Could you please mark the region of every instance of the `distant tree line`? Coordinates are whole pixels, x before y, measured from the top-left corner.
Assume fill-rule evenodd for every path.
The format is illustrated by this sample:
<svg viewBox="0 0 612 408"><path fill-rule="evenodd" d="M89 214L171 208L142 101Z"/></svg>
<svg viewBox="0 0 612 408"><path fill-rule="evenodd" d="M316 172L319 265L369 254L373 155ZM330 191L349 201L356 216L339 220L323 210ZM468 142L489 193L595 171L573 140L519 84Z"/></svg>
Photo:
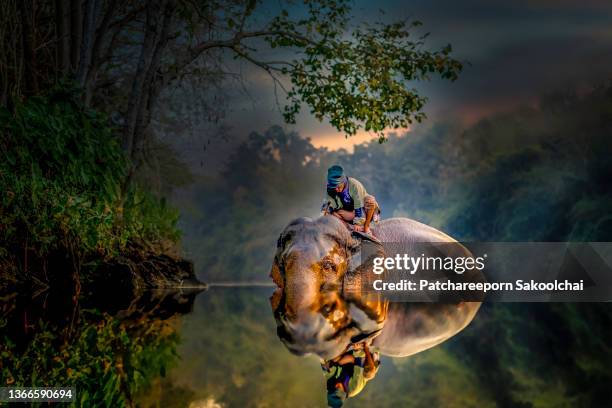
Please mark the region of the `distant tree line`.
<svg viewBox="0 0 612 408"><path fill-rule="evenodd" d="M216 279L265 279L277 235L291 219L301 216L317 216L325 189L325 173L328 166L336 162L343 165L348 174L359 178L382 205L383 217L407 216L437 227L459 240L474 241L606 241L612 239L612 221L609 210L612 200L609 126L612 121L612 89L604 85L582 96L570 91L558 92L542 97L538 107L524 108L486 118L465 130L446 122L424 126L401 136L393 136L383 145L373 142L356 146L353 153L318 149L295 133L287 133L277 126L262 134L255 133L233 154L219 180L202 180L189 207L195 209L183 215L182 227L186 235L185 241L199 265L201 276Z"/></svg>

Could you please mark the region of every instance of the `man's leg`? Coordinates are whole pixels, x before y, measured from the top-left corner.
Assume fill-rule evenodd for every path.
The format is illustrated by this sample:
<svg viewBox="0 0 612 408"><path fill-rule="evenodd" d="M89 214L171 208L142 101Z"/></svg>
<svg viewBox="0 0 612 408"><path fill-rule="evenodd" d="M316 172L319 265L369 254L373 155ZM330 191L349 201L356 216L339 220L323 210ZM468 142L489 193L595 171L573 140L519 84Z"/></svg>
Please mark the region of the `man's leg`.
<svg viewBox="0 0 612 408"><path fill-rule="evenodd" d="M366 215L364 225L364 232L369 233L371 232L369 227L375 212L378 208L378 205L374 196L368 194L364 199L364 207Z"/></svg>
<svg viewBox="0 0 612 408"><path fill-rule="evenodd" d="M344 210L336 210L331 214L335 217L339 219L345 224L348 229L352 229L352 221L354 218L354 212L352 212Z"/></svg>
<svg viewBox="0 0 612 408"><path fill-rule="evenodd" d="M343 220L349 223L351 223L353 220L355 216L355 212L353 211L349 211L341 209L336 211L333 214L338 216Z"/></svg>

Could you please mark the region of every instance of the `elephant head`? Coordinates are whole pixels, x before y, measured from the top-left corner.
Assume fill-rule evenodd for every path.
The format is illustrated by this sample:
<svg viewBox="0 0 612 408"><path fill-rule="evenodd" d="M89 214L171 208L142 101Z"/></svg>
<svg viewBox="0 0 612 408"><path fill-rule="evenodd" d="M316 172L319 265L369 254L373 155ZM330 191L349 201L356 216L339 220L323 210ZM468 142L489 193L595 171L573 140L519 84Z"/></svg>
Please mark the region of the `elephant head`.
<svg viewBox="0 0 612 408"><path fill-rule="evenodd" d="M386 311L385 305L373 299L359 296L359 278L363 271L357 271L353 266L360 243L339 220L331 216L325 216L317 219L299 218L290 223L281 234L277 243L277 249L270 275L278 287L270 299L277 325L278 336L290 351L296 354L314 353L323 358L331 358L341 353L356 337L366 335L380 328ZM363 264L357 267L363 269Z"/></svg>

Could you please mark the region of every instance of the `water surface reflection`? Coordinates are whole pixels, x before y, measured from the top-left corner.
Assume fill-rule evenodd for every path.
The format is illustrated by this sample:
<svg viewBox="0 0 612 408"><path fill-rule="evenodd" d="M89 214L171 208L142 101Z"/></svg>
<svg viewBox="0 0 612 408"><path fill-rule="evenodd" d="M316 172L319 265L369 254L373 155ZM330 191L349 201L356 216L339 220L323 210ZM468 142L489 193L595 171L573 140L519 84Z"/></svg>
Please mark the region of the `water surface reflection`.
<svg viewBox="0 0 612 408"><path fill-rule="evenodd" d="M268 301L272 288L213 288L194 297L177 294L164 298L154 294L130 301L108 298L105 306L82 298L76 312L70 299L61 307L50 298L4 297L0 303L1 377L2 384L77 384L81 406L200 407L320 407L326 406L325 381L318 357L311 355L304 357L295 356L279 341ZM376 376L359 395L345 402L348 407L515 406L605 406L610 400L609 384L612 355L608 341L612 322L612 308L606 304L484 304L471 324L462 332L440 345L407 358L381 356L381 364Z"/></svg>
<svg viewBox="0 0 612 408"><path fill-rule="evenodd" d="M347 407L464 407L529 406L557 407L572 404L587 406L604 406L610 401L608 368L612 362L612 353L607 342L612 321L612 306L605 304L540 304L484 304L470 325L459 334L439 345L409 357L390 357L382 355L379 371L359 395L346 401ZM178 364L151 394L152 399L167 401L169 405L152 405L147 406L206 407L222 406L230 407L326 407L325 380L318 357L312 354L302 357L290 353L277 337L276 324L270 312L270 288L214 288L197 296L193 313L182 317Z"/></svg>

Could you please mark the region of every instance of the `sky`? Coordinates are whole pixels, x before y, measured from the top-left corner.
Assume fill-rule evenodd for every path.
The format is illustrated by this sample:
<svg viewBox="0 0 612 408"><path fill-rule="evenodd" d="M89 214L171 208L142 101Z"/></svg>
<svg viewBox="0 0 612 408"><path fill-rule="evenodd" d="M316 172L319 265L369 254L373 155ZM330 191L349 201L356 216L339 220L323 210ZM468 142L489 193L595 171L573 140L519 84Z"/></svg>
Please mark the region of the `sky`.
<svg viewBox="0 0 612 408"><path fill-rule="evenodd" d="M513 109L521 105L535 105L542 94L562 89L584 89L609 79L612 72L612 2L591 0L573 1L565 0L513 1L483 0L440 0L386 1L355 1L353 12L355 25L365 21L380 21L389 22L399 19L415 19L423 22L423 32L430 32L429 42L433 49L451 43L455 57L466 63L464 70L457 81L452 83L439 80L418 84L417 88L430 100L424 109L430 122L444 120L469 125L488 115ZM263 132L272 125L283 124L272 81L263 70L242 62L236 69L243 79L240 85L231 81L224 85L225 111L221 123L229 140L210 137L210 127L191 129L190 134L182 143L182 149L188 151L188 162L202 166L218 166L218 161L238 142L245 139L252 131ZM315 146L351 150L354 145L376 137L364 131L349 139L326 123L320 123L304 108L295 125L283 125L287 128L309 138ZM260 18L276 13L278 2L261 4Z"/></svg>

